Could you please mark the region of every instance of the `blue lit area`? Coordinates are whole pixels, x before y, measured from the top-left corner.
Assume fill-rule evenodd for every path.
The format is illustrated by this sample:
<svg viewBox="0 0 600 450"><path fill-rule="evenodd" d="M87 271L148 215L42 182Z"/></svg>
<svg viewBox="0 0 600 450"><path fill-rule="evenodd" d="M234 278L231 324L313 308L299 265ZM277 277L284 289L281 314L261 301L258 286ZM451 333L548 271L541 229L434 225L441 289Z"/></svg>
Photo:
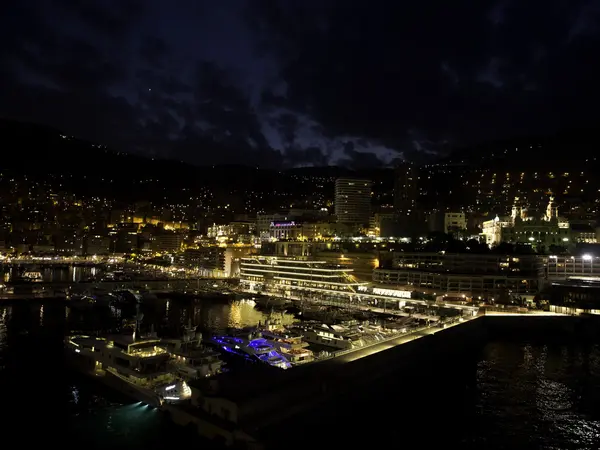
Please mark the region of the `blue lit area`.
<svg viewBox="0 0 600 450"><path fill-rule="evenodd" d="M278 368L287 369L291 367L291 363L272 346L266 339L260 338L249 340L237 337L223 336L215 336L211 339L220 346L224 351L241 356L252 362L261 362Z"/></svg>

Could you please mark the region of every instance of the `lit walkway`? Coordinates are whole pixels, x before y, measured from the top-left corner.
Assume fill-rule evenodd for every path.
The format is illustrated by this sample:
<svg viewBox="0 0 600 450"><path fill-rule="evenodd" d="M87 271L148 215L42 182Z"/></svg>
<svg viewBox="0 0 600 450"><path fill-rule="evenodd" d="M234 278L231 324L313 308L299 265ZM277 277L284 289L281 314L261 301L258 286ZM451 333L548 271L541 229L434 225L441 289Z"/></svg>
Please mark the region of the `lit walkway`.
<svg viewBox="0 0 600 450"><path fill-rule="evenodd" d="M417 313L408 313L399 310L387 308L381 308L373 306L353 303L344 303L333 301L311 299L309 300L303 299L310 303L328 306L342 307L351 309L355 309L383 314L387 314L404 317L411 317L417 319L421 319L435 321L439 321L439 316L426 315ZM296 301L304 301L300 298L295 296L287 298Z"/></svg>
<svg viewBox="0 0 600 450"><path fill-rule="evenodd" d="M332 364L341 364L350 362L367 357L372 355L420 338L425 336L434 334L445 329L463 324L470 320L476 320L477 316L463 321L458 321L451 324L447 324L443 327L438 326L434 326L426 328L422 328L405 334L401 336L377 343L370 346L354 350L351 350L344 354L339 355L329 360Z"/></svg>

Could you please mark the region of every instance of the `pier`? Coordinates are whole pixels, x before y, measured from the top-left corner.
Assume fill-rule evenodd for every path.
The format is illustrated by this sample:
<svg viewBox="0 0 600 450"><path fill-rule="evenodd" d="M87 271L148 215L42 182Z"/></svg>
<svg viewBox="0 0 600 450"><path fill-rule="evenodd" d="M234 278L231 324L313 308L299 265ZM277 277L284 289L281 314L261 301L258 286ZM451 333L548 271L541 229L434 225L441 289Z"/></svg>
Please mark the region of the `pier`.
<svg viewBox="0 0 600 450"><path fill-rule="evenodd" d="M444 327L426 327L362 348L344 352L336 357L304 365L285 371L259 366L249 368L247 373L222 375L219 379L192 386L193 396L192 405L169 405L164 408L173 420L180 425L196 427L201 435L230 445L243 443L248 448L279 448L277 444L294 433L294 428L314 412L329 408L329 404L341 396L370 385L413 363L415 358L432 357L428 349L433 349L427 343L433 344L433 338L443 341L443 335L454 329L479 329L480 316L464 322L457 321Z"/></svg>
<svg viewBox="0 0 600 450"><path fill-rule="evenodd" d="M314 446L316 432L321 446L345 446L339 441L342 434L348 443L352 441L353 427L364 422L365 413L373 419L369 425L375 430L378 414L395 414L400 428L406 415L423 413L423 429L430 427L432 433L442 433L443 424L427 422L426 409L435 406L435 391L453 389L453 383L469 383L468 376L473 376L472 365L483 347L494 339L563 339L589 339L590 334L600 335L597 318L535 314L479 316L442 327L429 327L328 360L305 365L284 372L257 366L242 374L229 374L203 384L193 386L192 405L168 406L166 410L172 419L180 425L197 428L199 433L220 442L245 448L279 448L291 439L297 447ZM369 410L370 399L388 395L391 401L401 401L387 411ZM348 421L348 427L341 430L330 430L325 427L337 417ZM420 397L427 400L425 405L411 404ZM316 423L324 427L310 432L310 426Z"/></svg>

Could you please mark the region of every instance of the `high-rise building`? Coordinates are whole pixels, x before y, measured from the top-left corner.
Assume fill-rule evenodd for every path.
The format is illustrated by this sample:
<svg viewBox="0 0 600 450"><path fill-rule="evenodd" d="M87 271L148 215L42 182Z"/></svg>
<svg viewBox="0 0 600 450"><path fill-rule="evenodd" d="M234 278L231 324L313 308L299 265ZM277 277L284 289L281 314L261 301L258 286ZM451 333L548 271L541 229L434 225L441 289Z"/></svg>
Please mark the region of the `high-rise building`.
<svg viewBox="0 0 600 450"><path fill-rule="evenodd" d="M416 210L418 193L418 168L412 163L408 162L404 162L396 167L395 174L394 199L394 207L396 215L408 215Z"/></svg>
<svg viewBox="0 0 600 450"><path fill-rule="evenodd" d="M394 200L394 212L396 216L397 226L399 235L410 235L418 231L417 216L417 201L419 193L418 178L419 180L419 172L417 166L410 162L403 162L395 169Z"/></svg>
<svg viewBox="0 0 600 450"><path fill-rule="evenodd" d="M372 184L371 180L347 178L338 178L335 183L335 212L338 223L340 223L357 226L369 226L371 211L371 198Z"/></svg>

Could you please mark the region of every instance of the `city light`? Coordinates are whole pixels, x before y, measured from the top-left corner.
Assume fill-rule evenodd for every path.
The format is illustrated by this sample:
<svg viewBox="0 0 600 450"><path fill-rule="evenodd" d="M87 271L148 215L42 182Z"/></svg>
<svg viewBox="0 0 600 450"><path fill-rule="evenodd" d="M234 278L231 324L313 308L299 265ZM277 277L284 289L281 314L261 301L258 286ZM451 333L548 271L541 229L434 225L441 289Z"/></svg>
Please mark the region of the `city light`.
<svg viewBox="0 0 600 450"><path fill-rule="evenodd" d="M582 256L583 260L591 260L593 259L592 255L589 254L585 254Z"/></svg>

